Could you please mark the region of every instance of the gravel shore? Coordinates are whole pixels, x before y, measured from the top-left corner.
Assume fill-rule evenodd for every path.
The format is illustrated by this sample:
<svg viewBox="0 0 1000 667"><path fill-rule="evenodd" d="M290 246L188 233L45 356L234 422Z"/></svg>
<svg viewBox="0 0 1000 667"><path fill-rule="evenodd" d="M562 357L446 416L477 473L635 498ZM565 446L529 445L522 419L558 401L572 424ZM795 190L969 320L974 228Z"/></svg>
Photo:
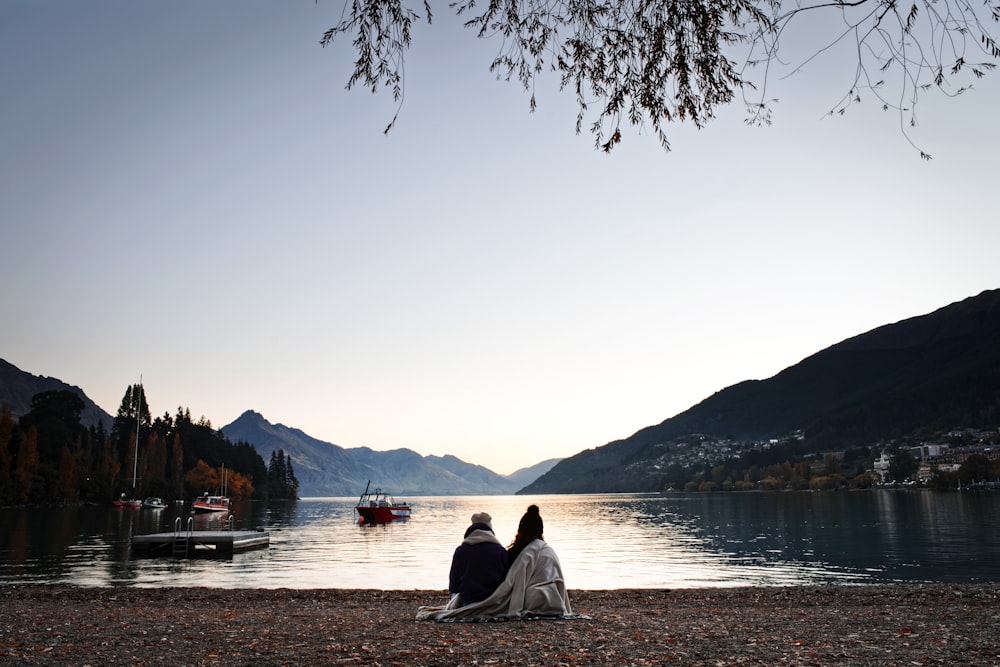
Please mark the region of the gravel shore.
<svg viewBox="0 0 1000 667"><path fill-rule="evenodd" d="M81 588L61 586L0 586L0 665L467 665L862 665L1000 665L1000 584L978 585L902 585L674 590L569 591L575 612L592 618L567 621L519 621L452 624L414 621L417 606L445 602L444 591L325 590L176 588Z"/></svg>

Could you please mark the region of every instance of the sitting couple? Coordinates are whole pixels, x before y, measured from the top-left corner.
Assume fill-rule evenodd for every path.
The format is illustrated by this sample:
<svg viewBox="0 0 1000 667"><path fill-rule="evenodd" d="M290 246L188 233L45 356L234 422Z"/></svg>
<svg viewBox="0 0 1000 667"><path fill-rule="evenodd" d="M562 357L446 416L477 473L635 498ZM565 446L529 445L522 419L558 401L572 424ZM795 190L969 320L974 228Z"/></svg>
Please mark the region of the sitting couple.
<svg viewBox="0 0 1000 667"><path fill-rule="evenodd" d="M449 577L449 589L452 597L448 605L433 607L419 607L417 620L465 620L499 618L522 618L528 616L567 617L572 613L559 560L553 549L544 541L542 520L537 505L531 505L521 519L513 543L505 549L493 532L490 514L475 513L462 543L455 551Z"/></svg>

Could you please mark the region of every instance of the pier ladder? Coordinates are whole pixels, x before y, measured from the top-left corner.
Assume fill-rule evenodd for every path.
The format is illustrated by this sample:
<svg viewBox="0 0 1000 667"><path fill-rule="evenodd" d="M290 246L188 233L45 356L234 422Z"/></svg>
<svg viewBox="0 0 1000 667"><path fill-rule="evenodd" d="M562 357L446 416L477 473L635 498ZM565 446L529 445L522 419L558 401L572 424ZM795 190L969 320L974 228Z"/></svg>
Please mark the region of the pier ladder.
<svg viewBox="0 0 1000 667"><path fill-rule="evenodd" d="M181 530L182 523L181 517L177 517L175 521L175 526L173 538L173 557L187 557L189 553L191 538L193 530L193 517L188 517L187 528L186 532Z"/></svg>

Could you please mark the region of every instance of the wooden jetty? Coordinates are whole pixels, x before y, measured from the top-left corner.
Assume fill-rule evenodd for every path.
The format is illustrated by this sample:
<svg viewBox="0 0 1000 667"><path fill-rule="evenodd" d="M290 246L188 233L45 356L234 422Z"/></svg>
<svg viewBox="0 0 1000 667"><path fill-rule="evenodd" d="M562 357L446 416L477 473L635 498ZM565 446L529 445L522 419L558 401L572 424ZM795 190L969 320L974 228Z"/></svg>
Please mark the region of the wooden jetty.
<svg viewBox="0 0 1000 667"><path fill-rule="evenodd" d="M193 530L191 519L186 530L180 528L180 517L173 532L168 532L133 536L131 542L133 551L138 555L154 556L159 555L171 555L177 557L190 557L196 555L209 555L230 556L234 553L269 546L269 533L261 527L255 530ZM231 518L229 524L230 528L232 524Z"/></svg>

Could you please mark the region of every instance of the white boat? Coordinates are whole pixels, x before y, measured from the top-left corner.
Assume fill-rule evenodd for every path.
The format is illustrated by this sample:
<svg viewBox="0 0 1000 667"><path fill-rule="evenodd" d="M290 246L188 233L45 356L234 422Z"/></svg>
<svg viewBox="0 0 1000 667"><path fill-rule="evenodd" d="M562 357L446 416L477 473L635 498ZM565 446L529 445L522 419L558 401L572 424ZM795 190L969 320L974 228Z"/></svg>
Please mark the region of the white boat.
<svg viewBox="0 0 1000 667"><path fill-rule="evenodd" d="M230 508L230 498L226 495L227 487L227 477L224 463L222 469L222 487L220 495L210 495L207 491L203 494L195 499L193 503L193 511L202 513L217 512L227 512Z"/></svg>
<svg viewBox="0 0 1000 667"><path fill-rule="evenodd" d="M162 509L167 507L167 503L160 498L156 497L146 497L142 502L142 508L147 509Z"/></svg>
<svg viewBox="0 0 1000 667"><path fill-rule="evenodd" d="M193 503L193 510L196 512L206 513L211 512L225 512L230 510L230 500L227 496L214 495L210 495L206 493L196 498Z"/></svg>

